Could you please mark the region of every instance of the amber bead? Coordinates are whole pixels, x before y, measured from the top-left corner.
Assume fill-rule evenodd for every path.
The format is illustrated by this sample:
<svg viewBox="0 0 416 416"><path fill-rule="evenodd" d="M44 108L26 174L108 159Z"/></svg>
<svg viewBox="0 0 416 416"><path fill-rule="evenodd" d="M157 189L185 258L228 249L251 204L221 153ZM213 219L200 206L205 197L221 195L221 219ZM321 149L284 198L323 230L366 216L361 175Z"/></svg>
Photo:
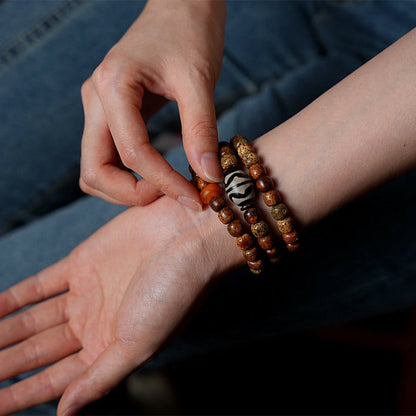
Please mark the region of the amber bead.
<svg viewBox="0 0 416 416"><path fill-rule="evenodd" d="M252 152L250 152L246 154L243 159L243 162L246 167L246 168L250 168L253 164L257 164L259 162L259 158L256 153Z"/></svg>
<svg viewBox="0 0 416 416"><path fill-rule="evenodd" d="M222 156L220 160L221 167L224 171L225 170L231 167L237 167L238 161L237 157L235 155L231 154L226 154Z"/></svg>
<svg viewBox="0 0 416 416"><path fill-rule="evenodd" d="M259 221L260 217L258 210L254 207L252 207L247 210L244 213L245 220L250 224L253 224Z"/></svg>
<svg viewBox="0 0 416 416"><path fill-rule="evenodd" d="M277 225L280 232L283 234L292 233L290 232L294 231L294 225L295 227L294 221L291 217L287 217L286 219L280 220L277 221Z"/></svg>
<svg viewBox="0 0 416 416"><path fill-rule="evenodd" d="M238 155L243 159L250 153L254 153L252 145L249 143L241 143L238 148L237 151Z"/></svg>
<svg viewBox="0 0 416 416"><path fill-rule="evenodd" d="M234 213L231 208L227 207L223 207L218 213L219 220L224 224L228 224L235 219Z"/></svg>
<svg viewBox="0 0 416 416"><path fill-rule="evenodd" d="M295 231L293 231L289 233L284 233L282 234L282 238L286 244L295 244L299 242L299 237L297 232Z"/></svg>
<svg viewBox="0 0 416 416"><path fill-rule="evenodd" d="M277 220L281 220L285 219L288 215L288 210L286 206L282 203L280 203L280 204L272 206L271 209L271 214L273 218L277 221Z"/></svg>
<svg viewBox="0 0 416 416"><path fill-rule="evenodd" d="M241 144L247 144L248 142L248 141L244 136L240 135L235 135L231 141L232 146L237 150Z"/></svg>
<svg viewBox="0 0 416 416"><path fill-rule="evenodd" d="M246 233L236 238L236 243L239 248L244 251L254 246L254 242L250 234Z"/></svg>
<svg viewBox="0 0 416 416"><path fill-rule="evenodd" d="M222 194L223 191L219 185L215 183L210 183L201 190L200 195L201 199L204 204L208 205L210 201L214 196L218 196Z"/></svg>
<svg viewBox="0 0 416 416"><path fill-rule="evenodd" d="M224 197L225 196L220 195L219 196L215 196L212 198L211 199L209 203L210 206L213 211L218 212L223 208L226 206L226 201Z"/></svg>
<svg viewBox="0 0 416 416"><path fill-rule="evenodd" d="M257 179L266 174L265 169L261 164L257 163L250 166L249 171L251 177L256 180Z"/></svg>
<svg viewBox="0 0 416 416"><path fill-rule="evenodd" d="M196 176L195 179L195 183L198 190L201 191L206 187L209 183L204 180L201 178Z"/></svg>
<svg viewBox="0 0 416 416"><path fill-rule="evenodd" d="M238 237L242 235L244 233L244 229L242 224L240 220L236 219L238 220L233 220L233 221L229 223L227 228L230 235L234 237Z"/></svg>
<svg viewBox="0 0 416 416"><path fill-rule="evenodd" d="M264 221L260 221L256 223L251 225L251 230L254 236L257 238L263 237L269 234L269 228L266 222Z"/></svg>
<svg viewBox="0 0 416 416"><path fill-rule="evenodd" d="M260 260L252 261L247 261L248 267L249 265L250 270L260 270L264 268L264 264L263 260L259 259Z"/></svg>
<svg viewBox="0 0 416 416"><path fill-rule="evenodd" d="M259 178L256 180L256 186L259 191L263 193L267 192L268 191L273 190L273 183L272 179L268 176L264 176Z"/></svg>
<svg viewBox="0 0 416 416"><path fill-rule="evenodd" d="M276 190L272 189L273 190L268 191L263 194L263 199L266 205L271 207L279 203L280 201L280 196L278 192Z"/></svg>
<svg viewBox="0 0 416 416"><path fill-rule="evenodd" d="M298 243L291 243L286 245L289 252L290 251L292 252L298 249L300 245L299 241Z"/></svg>
<svg viewBox="0 0 416 416"><path fill-rule="evenodd" d="M267 250L271 249L274 245L274 239L272 235L270 234L267 235L259 238L257 239L258 243L262 249Z"/></svg>
<svg viewBox="0 0 416 416"><path fill-rule="evenodd" d="M259 256L258 250L257 247L254 246L244 251L243 254L246 260L251 261L253 261L258 260Z"/></svg>
<svg viewBox="0 0 416 416"><path fill-rule="evenodd" d="M235 152L233 148L229 143L225 142L220 142L219 145L219 156L220 158L223 156L227 154L235 155Z"/></svg>

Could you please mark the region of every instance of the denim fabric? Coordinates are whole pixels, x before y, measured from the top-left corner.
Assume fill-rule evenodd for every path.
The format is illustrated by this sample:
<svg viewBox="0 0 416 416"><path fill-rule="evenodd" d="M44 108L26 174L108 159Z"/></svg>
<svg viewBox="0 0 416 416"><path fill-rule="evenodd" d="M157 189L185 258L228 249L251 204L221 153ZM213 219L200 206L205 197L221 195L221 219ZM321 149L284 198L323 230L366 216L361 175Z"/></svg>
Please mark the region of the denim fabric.
<svg viewBox="0 0 416 416"><path fill-rule="evenodd" d="M83 119L79 88L108 50L121 36L143 7L142 1L6 1L0 4L0 234L0 291L65 256L71 249L123 209L91 197L80 197L77 187ZM160 354L149 366L157 366L169 361L252 338L268 336L368 316L416 304L416 244L414 238L416 203L416 173L412 172L382 186L311 228L304 234L304 248L261 279L254 279L241 269L221 281L190 325L174 344ZM369 1L281 1L229 1L223 69L215 92L220 137L228 138L238 132L253 139L290 117L350 72L416 26L416 1ZM150 121L149 127L155 134L168 128L178 128L177 108L171 103ZM183 174L187 174L187 165L182 147L167 153L168 160ZM23 414L53 414L55 406L51 404L32 409Z"/></svg>

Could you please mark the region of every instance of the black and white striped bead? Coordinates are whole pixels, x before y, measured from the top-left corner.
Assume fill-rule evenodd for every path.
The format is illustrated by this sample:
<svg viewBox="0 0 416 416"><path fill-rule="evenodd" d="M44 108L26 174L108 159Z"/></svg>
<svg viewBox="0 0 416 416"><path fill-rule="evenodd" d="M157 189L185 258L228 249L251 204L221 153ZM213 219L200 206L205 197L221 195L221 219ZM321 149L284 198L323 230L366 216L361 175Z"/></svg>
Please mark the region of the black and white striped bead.
<svg viewBox="0 0 416 416"><path fill-rule="evenodd" d="M225 176L224 182L225 186L225 190L230 200L235 204L242 210L247 209L253 203L255 196L255 190L252 182L248 176L244 171L240 170L235 170Z"/></svg>

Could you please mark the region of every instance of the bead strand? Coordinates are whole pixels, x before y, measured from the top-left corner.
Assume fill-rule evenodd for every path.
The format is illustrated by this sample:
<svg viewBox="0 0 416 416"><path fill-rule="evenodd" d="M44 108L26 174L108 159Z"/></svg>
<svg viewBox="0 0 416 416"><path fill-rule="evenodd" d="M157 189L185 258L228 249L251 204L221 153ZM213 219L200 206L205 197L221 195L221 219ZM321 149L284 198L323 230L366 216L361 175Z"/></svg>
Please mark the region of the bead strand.
<svg viewBox="0 0 416 416"><path fill-rule="evenodd" d="M249 176L243 171L238 168L238 159L232 146L226 142L221 142L219 145L220 164L223 170L224 175L225 189L228 196L231 201L238 205L243 212L245 220L250 226L253 236L256 237L258 245L264 250L270 262L275 263L280 259L280 255L268 225L261 217L260 213L254 205L255 189Z"/></svg>
<svg viewBox="0 0 416 416"><path fill-rule="evenodd" d="M281 197L278 191L274 189L272 179L266 173L264 166L260 163L259 159L252 146L243 136L237 135L230 141L245 166L248 170L251 177L256 182L256 187L263 195L263 199L265 203L271 210L272 217L276 220L277 226L289 251L294 251L300 246L299 238L294 219L290 216L289 211L285 204L281 202Z"/></svg>
<svg viewBox="0 0 416 416"><path fill-rule="evenodd" d="M205 205L209 205L212 210L217 213L220 222L227 226L228 233L233 237L235 237L236 244L242 251L245 259L250 270L253 274L260 274L264 268L264 264L261 258L260 258L258 250L251 235L247 233L241 221L237 219L232 209L228 206L222 189L218 184L208 183L197 176L190 166L189 169L192 175L192 181L200 192L200 196L202 201Z"/></svg>

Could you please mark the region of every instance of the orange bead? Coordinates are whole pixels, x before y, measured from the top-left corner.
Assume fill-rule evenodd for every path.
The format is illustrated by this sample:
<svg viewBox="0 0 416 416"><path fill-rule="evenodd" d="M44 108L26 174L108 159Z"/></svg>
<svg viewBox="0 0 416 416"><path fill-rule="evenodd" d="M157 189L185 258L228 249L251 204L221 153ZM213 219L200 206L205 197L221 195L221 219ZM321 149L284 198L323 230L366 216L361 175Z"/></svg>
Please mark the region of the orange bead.
<svg viewBox="0 0 416 416"><path fill-rule="evenodd" d="M211 199L216 196L220 196L223 192L221 188L218 184L214 183L210 183L201 190L200 195L202 202L206 205L208 205Z"/></svg>

